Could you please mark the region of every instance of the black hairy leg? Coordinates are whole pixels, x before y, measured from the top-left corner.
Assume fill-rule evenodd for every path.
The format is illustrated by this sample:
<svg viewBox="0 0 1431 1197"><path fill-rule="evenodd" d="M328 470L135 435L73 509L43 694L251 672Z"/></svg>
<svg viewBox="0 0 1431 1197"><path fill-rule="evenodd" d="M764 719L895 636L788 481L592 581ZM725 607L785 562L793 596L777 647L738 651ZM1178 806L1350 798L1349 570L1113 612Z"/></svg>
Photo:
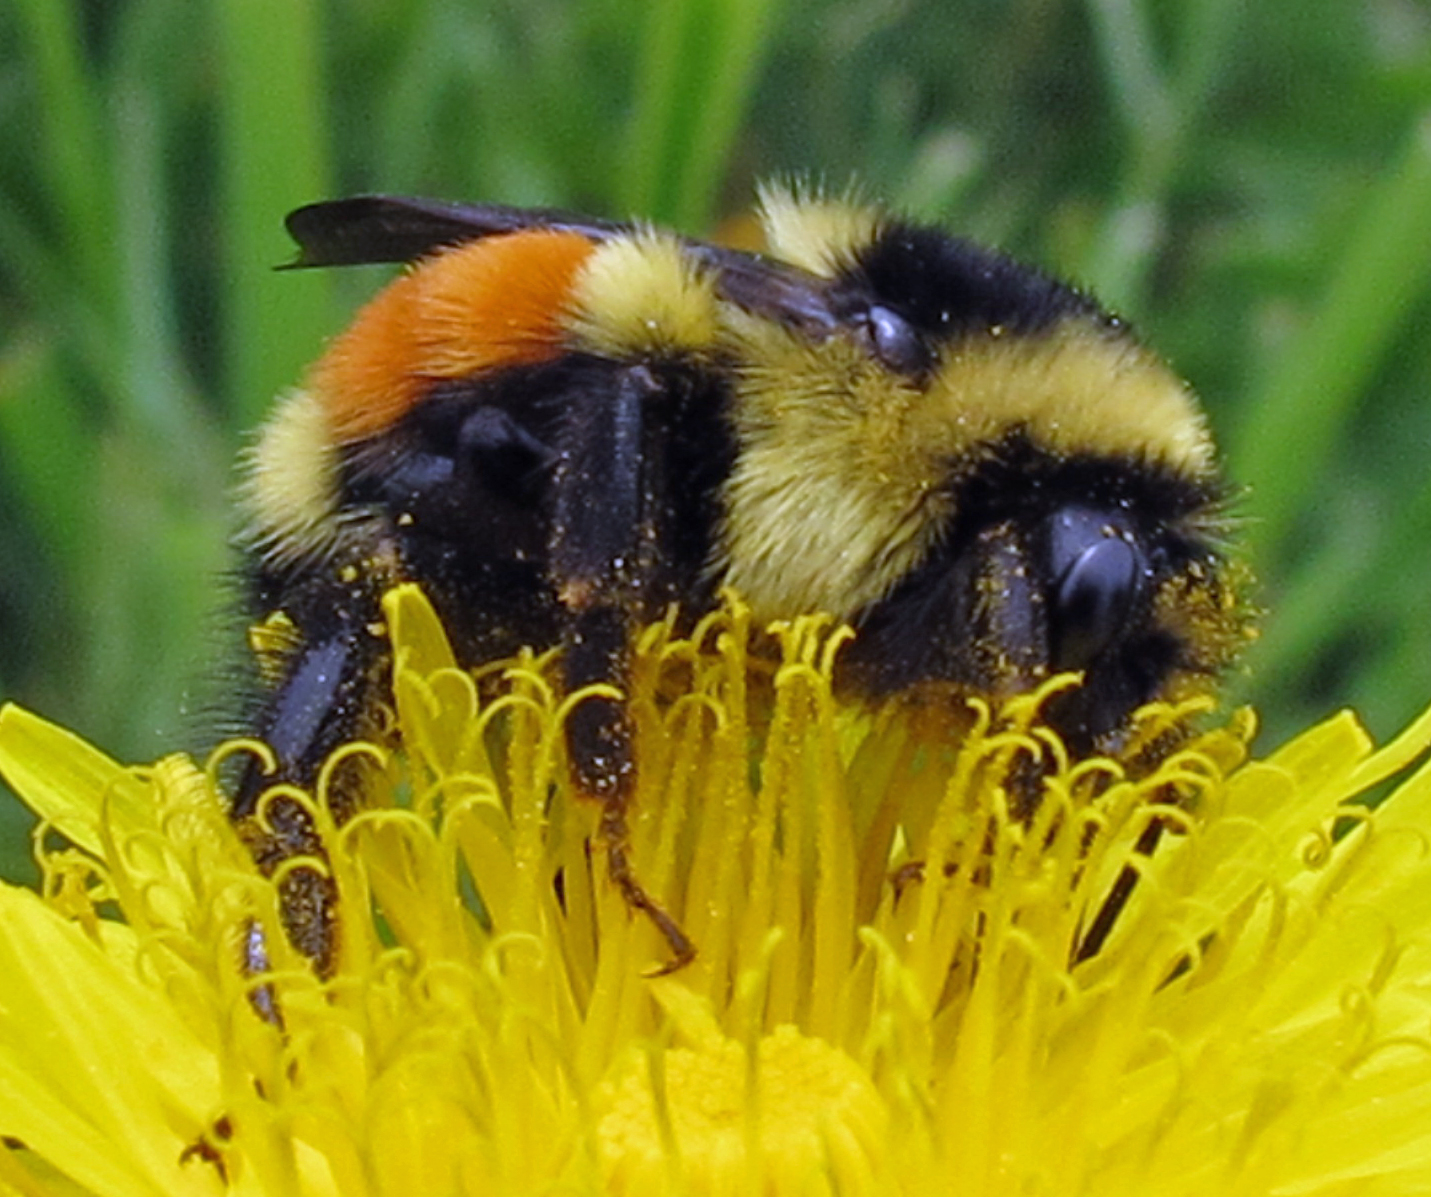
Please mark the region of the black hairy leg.
<svg viewBox="0 0 1431 1197"><path fill-rule="evenodd" d="M330 613L326 625L299 630L297 644L284 653L282 675L265 695L251 722L253 735L264 742L272 753L272 767L258 756L247 759L232 796L230 814L261 873L277 876L284 934L321 977L333 974L338 956L337 889L310 803L326 802L336 824L344 823L357 808L359 782L342 768L320 785L326 761L339 746L368 733L374 696L386 675L387 646L369 628ZM259 928L250 926L244 938L243 965L249 975L259 975L269 970L268 947ZM272 996L262 991L255 998L260 1013L277 1022ZM308 794L307 803L274 787L290 785ZM299 858L310 858L315 864L288 865ZM358 608L376 604L365 600Z"/></svg>
<svg viewBox="0 0 1431 1197"><path fill-rule="evenodd" d="M564 680L569 693L600 682L621 686L629 674L629 643L637 621L655 616L666 601L679 595L682 579L670 577L684 513L672 495L665 458L666 435L661 417L652 418L652 408L663 407L666 421L673 417L673 386L652 367L640 363L592 375L587 402L570 404L557 449L548 569L564 613ZM659 972L676 971L694 959L696 947L679 925L641 885L631 861L628 816L635 789L632 729L624 700L592 695L576 705L564 729L574 782L580 793L601 803L600 832L610 877L630 907L648 918L666 941L672 958Z"/></svg>

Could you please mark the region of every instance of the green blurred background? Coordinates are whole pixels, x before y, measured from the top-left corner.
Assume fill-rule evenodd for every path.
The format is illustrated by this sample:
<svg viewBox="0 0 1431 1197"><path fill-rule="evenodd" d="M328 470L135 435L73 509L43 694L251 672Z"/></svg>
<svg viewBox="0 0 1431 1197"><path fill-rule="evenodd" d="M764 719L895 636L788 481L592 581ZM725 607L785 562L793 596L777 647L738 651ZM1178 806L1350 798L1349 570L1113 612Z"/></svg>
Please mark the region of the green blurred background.
<svg viewBox="0 0 1431 1197"><path fill-rule="evenodd" d="M614 217L638 214L696 233L748 205L757 179L794 172L866 191L1081 280L1140 327L1204 395L1236 480L1250 488L1241 508L1270 617L1234 693L1263 707L1267 743L1347 703L1386 736L1431 698L1431 111L1431 9L1413 0L1318 0L1298 7L1219 0L842 0L672 0L568 4L547 0L13 0L0 7L0 693L75 728L120 758L142 760L193 741L194 689L226 652L217 633L234 456L273 399L382 277L381 272L274 274L289 254L281 217L304 201L363 190L569 206ZM26 821L4 802L0 874L25 875Z"/></svg>

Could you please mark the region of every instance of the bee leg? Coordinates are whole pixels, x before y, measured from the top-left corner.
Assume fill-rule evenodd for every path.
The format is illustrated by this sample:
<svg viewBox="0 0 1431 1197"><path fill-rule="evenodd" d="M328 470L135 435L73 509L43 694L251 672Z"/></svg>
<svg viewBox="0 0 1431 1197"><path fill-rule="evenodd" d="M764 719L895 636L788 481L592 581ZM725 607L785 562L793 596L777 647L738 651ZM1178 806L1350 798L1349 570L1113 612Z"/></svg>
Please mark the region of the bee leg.
<svg viewBox="0 0 1431 1197"><path fill-rule="evenodd" d="M1102 948L1138 883L1140 871L1130 864L1124 864L1086 932L1078 942L1072 956L1071 963L1079 964L1097 954ZM1143 830L1134 846L1134 852L1145 858L1151 857L1157 846L1167 825L1161 818L1154 818Z"/></svg>
<svg viewBox="0 0 1431 1197"><path fill-rule="evenodd" d="M660 560L663 520L661 450L650 435L645 406L664 397L665 387L650 367L639 364L602 372L589 380L590 400L573 405L558 438L549 569L565 614L564 671L568 693L599 682L621 686L628 674L628 643L637 620L646 614ZM661 972L677 970L695 957L695 946L673 918L644 890L631 863L628 813L636 787L630 716L622 700L591 696L574 707L566 726L568 753L577 790L602 803L600 829L610 877L629 905L650 920L665 940L673 957Z"/></svg>
<svg viewBox="0 0 1431 1197"><path fill-rule="evenodd" d="M322 639L303 644L289 659L285 676L267 698L254 723L254 734L270 746L278 762L273 774L265 774L259 760L250 761L241 775L229 811L261 872L270 877L296 857L310 857L327 864L327 855L310 810L297 800L278 794L264 801L263 794L275 784L289 783L312 792L325 759L338 745L355 735L372 664L363 648L372 638L365 630L341 626ZM277 884L284 932L296 949L311 961L320 977L333 973L337 954L336 883L328 870L302 866L284 870ZM254 926L244 934L243 968L251 976L269 971L268 950L261 928ZM337 822L344 822L356 804L355 796L341 792L326 796ZM254 1003L260 1014L275 1022L272 995L255 991Z"/></svg>
<svg viewBox="0 0 1431 1197"><path fill-rule="evenodd" d="M606 844L608 874L629 906L644 913L662 936L671 952L671 959L647 975L664 976L680 970L692 962L697 954L696 946L676 921L648 895L635 876L627 850L629 838L625 815L625 804L607 801L603 808L601 824L603 838Z"/></svg>
<svg viewBox="0 0 1431 1197"><path fill-rule="evenodd" d="M630 837L627 817L635 782L635 764L632 758L632 730L625 704L612 698L593 696L576 705L566 724L567 745L573 773L579 791L601 802L600 837L605 849L608 874L629 906L649 919L667 943L672 958L653 975L663 975L678 970L695 959L696 947L677 922L651 897L637 879L630 857ZM569 689L624 676L627 630L621 613L605 606L580 613L574 620L566 660L566 678Z"/></svg>
<svg viewBox="0 0 1431 1197"><path fill-rule="evenodd" d="M271 963L268 951L267 937L261 924L256 919L249 919L244 925L241 952L241 968L245 977L263 977L271 971ZM266 982L249 989L248 998L251 1006L261 1019L283 1030L285 1025L280 1005L273 986Z"/></svg>

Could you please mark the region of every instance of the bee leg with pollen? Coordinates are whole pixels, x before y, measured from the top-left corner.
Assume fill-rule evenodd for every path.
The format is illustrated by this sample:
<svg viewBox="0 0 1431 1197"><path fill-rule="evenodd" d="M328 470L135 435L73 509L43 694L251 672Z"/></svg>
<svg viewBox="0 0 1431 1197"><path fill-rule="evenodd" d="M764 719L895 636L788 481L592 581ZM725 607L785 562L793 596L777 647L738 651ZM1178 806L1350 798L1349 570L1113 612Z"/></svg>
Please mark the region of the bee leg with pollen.
<svg viewBox="0 0 1431 1197"><path fill-rule="evenodd" d="M332 975L338 961L337 888L313 810L303 801L274 787L291 785L328 804L335 821L342 824L356 807L357 795L341 787L330 793L317 793L324 762L337 747L363 732L358 724L383 656L383 645L367 625L354 628L348 620L338 620L321 635L303 636L285 658L282 675L267 693L253 725L255 735L269 746L276 762L271 772L257 758L250 761L239 778L229 813L262 873L277 876L283 931L295 949L311 961L320 978ZM260 927L253 925L244 933L243 968L252 976L269 971L269 948ZM270 994L259 994L254 1001L261 1014L277 1022ZM315 865L283 866L300 858L310 858Z"/></svg>
<svg viewBox="0 0 1431 1197"><path fill-rule="evenodd" d="M549 567L564 614L564 673L568 694L598 683L621 686L627 678L629 643L633 628L651 605L652 546L660 545L659 454L653 457L645 433L644 406L662 398L663 386L649 367L639 364L614 371L593 382L592 402L574 406L558 446ZM641 885L631 860L628 815L635 792L636 773L630 718L624 699L595 694L578 701L568 718L565 735L573 780L579 793L601 804L600 834L609 876L629 905L649 919L667 943L673 957L659 972L675 971L692 961L697 949L679 925Z"/></svg>
<svg viewBox="0 0 1431 1197"><path fill-rule="evenodd" d="M648 893L637 878L630 856L630 833L627 817L633 799L636 771L632 753L632 729L628 710L622 700L595 694L576 704L566 722L566 738L573 779L579 793L601 803L600 832L609 876L629 906L647 916L667 943L672 958L655 973L660 976L678 970L695 959L696 947L680 926ZM581 611L573 621L564 669L569 690L625 676L626 621L622 613L604 605Z"/></svg>

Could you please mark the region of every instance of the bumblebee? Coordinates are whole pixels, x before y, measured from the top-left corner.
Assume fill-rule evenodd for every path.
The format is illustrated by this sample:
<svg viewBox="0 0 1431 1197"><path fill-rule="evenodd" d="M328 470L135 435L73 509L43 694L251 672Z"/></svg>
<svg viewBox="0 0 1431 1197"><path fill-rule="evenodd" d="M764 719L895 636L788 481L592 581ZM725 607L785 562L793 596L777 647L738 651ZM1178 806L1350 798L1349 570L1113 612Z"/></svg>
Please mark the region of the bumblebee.
<svg viewBox="0 0 1431 1197"><path fill-rule="evenodd" d="M276 756L276 779L308 786L338 744L371 733L391 667L378 602L397 580L422 582L465 664L477 665L528 646L558 646L566 688L623 682L632 631L676 603L688 617L709 610L721 585L737 589L759 622L827 611L856 630L837 665L843 685L873 697L931 687L993 696L1026 691L1057 671L1081 671L1083 682L1056 701L1048 718L1075 753L1117 752L1137 706L1202 690L1233 655L1248 620L1222 546L1226 494L1204 418L1188 389L1124 324L1083 293L991 250L853 201L772 189L761 203L766 252L750 254L656 230L547 211L368 196L314 204L288 216L300 268L401 261L410 267L363 309L280 405L252 451L246 490L252 614L260 628L282 627L250 723ZM635 766L622 702L597 696L577 705L565 731L575 786L600 803L609 875L663 933L679 966L695 948L641 887L626 855L626 822ZM254 765L238 783L232 809L262 868L321 850L309 815L292 800L258 804L274 777ZM312 869L285 869L282 882L286 932L322 973L333 967L332 884ZM340 822L358 801L330 795Z"/></svg>

